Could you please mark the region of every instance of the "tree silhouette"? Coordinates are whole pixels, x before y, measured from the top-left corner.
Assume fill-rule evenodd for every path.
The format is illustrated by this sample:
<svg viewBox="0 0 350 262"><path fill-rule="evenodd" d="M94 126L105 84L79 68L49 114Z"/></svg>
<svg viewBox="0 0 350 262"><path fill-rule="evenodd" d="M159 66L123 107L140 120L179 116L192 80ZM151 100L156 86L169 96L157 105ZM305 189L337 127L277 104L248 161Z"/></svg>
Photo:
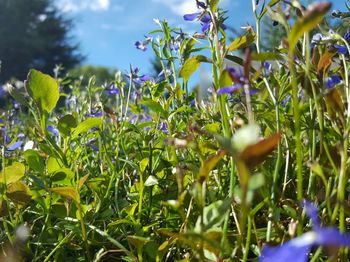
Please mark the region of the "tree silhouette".
<svg viewBox="0 0 350 262"><path fill-rule="evenodd" d="M73 25L71 20L64 18L53 4L52 0L0 0L0 58L1 62L0 83L3 83L14 77L20 80L25 79L29 69L34 68L47 73L52 73L56 65L62 65L65 69L69 69L80 63L83 58L78 51L78 45L73 43L73 40L69 33Z"/></svg>

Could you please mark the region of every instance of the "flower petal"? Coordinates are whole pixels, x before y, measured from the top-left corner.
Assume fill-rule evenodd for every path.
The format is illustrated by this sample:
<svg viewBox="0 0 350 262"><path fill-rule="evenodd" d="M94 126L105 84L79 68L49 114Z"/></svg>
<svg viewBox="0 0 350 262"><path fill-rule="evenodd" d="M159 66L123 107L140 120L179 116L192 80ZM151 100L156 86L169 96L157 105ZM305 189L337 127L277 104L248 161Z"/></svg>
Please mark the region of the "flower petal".
<svg viewBox="0 0 350 262"><path fill-rule="evenodd" d="M334 44L333 47L340 53L346 55L348 52L347 47L344 45L340 45Z"/></svg>
<svg viewBox="0 0 350 262"><path fill-rule="evenodd" d="M8 151L13 151L21 147L23 143L23 141L18 141L9 146L7 148Z"/></svg>
<svg viewBox="0 0 350 262"><path fill-rule="evenodd" d="M240 84L234 84L236 85L224 87L220 88L217 92L218 95L225 94L231 94L236 91L240 89L241 87L242 89L242 85Z"/></svg>
<svg viewBox="0 0 350 262"><path fill-rule="evenodd" d="M320 228L321 224L320 220L318 216L318 212L317 208L314 203L304 200L302 205L305 209L306 213L310 219L311 219L314 230L316 230Z"/></svg>
<svg viewBox="0 0 350 262"><path fill-rule="evenodd" d="M330 228L323 228L316 231L317 236L316 240L316 244L318 245L327 246L341 246L346 247L350 246L350 234L344 234L340 233L338 229L329 227Z"/></svg>
<svg viewBox="0 0 350 262"><path fill-rule="evenodd" d="M201 13L202 12L196 12L198 13L187 14L186 13L183 17L185 21L192 21L198 18L199 15L200 17Z"/></svg>

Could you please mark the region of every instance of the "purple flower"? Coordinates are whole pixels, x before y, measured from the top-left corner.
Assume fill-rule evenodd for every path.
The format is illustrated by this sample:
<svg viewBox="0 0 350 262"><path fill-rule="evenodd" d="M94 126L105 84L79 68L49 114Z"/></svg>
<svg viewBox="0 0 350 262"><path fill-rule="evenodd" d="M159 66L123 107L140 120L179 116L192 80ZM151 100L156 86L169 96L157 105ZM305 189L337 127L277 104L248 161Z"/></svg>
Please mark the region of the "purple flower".
<svg viewBox="0 0 350 262"><path fill-rule="evenodd" d="M218 89L217 93L218 95L225 94L231 94L238 90L242 88L242 84L238 83L236 84L232 85L234 86L229 86L223 87L219 89Z"/></svg>
<svg viewBox="0 0 350 262"><path fill-rule="evenodd" d="M86 146L87 146L93 150L95 151L99 151L99 148L97 143L97 139L95 138L91 139L90 139L86 142Z"/></svg>
<svg viewBox="0 0 350 262"><path fill-rule="evenodd" d="M120 94L120 91L118 87L113 83L111 84L110 84L108 88L105 89L105 92L110 95L116 95Z"/></svg>
<svg viewBox="0 0 350 262"><path fill-rule="evenodd" d="M344 36L344 39L348 42L350 42L350 28L348 28Z"/></svg>
<svg viewBox="0 0 350 262"><path fill-rule="evenodd" d="M18 141L14 143L7 147L7 151L13 151L19 148L23 145L23 141Z"/></svg>
<svg viewBox="0 0 350 262"><path fill-rule="evenodd" d="M54 135L54 137L58 137L59 136L59 132L54 126L50 125L48 125L46 130Z"/></svg>
<svg viewBox="0 0 350 262"><path fill-rule="evenodd" d="M210 15L203 10L202 12L198 12L184 15L183 18L186 21L190 21L199 20L202 26L202 31L203 33L207 32L210 27L212 23L212 19ZM224 29L225 31L226 27L223 23L220 27ZM202 7L200 6L199 6L200 8Z"/></svg>
<svg viewBox="0 0 350 262"><path fill-rule="evenodd" d="M126 77L130 79L131 77L133 82L135 84L141 85L143 82L151 80L150 76L147 75L143 75L139 76L138 74L139 72L139 68L136 67L135 69L131 68L131 76L130 75L126 75Z"/></svg>
<svg viewBox="0 0 350 262"><path fill-rule="evenodd" d="M151 41L152 39L150 37L146 37L144 41L140 42L142 41L139 41L135 42L135 47L140 50L145 51L147 50L147 46Z"/></svg>
<svg viewBox="0 0 350 262"><path fill-rule="evenodd" d="M162 131L166 134L168 134L168 126L166 122L161 122L159 126L158 125L158 130Z"/></svg>
<svg viewBox="0 0 350 262"><path fill-rule="evenodd" d="M326 84L327 88L330 88L328 89L332 88L336 85L341 83L342 81L342 79L340 75L333 75L329 77L326 80Z"/></svg>
<svg viewBox="0 0 350 262"><path fill-rule="evenodd" d="M91 111L90 116L93 117L100 117L102 116L102 112L100 108L93 108Z"/></svg>
<svg viewBox="0 0 350 262"><path fill-rule="evenodd" d="M310 217L313 225L313 231L305 233L301 236L286 242L280 246L276 247L271 247L265 246L262 250L261 256L259 260L261 262L278 262L287 261L300 262L304 262L308 261L308 254L314 246L350 246L350 234L344 234L340 233L338 229L331 227L322 228L320 221L317 214L317 210L314 204L305 201L304 206L306 210L306 214Z"/></svg>
<svg viewBox="0 0 350 262"><path fill-rule="evenodd" d="M265 71L265 75L268 76L269 76L271 72L272 66L270 63L265 61L264 63L263 61L263 67Z"/></svg>
<svg viewBox="0 0 350 262"><path fill-rule="evenodd" d="M344 55L348 54L348 51L346 46L345 45L341 45L335 44L332 46L340 53Z"/></svg>

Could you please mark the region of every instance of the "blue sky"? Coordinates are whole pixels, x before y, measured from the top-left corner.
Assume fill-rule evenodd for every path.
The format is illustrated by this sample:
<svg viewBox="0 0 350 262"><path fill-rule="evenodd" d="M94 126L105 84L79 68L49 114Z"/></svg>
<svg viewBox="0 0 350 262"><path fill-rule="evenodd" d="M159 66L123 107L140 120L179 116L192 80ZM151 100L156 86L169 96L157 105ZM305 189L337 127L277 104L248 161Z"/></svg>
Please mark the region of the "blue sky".
<svg viewBox="0 0 350 262"><path fill-rule="evenodd" d="M183 21L182 14L196 12L195 0L55 0L56 5L64 12L66 16L75 20L75 28L72 34L76 41L81 44L81 51L87 58L85 63L113 67L123 70L128 70L130 63L134 66L140 67L143 72L147 72L151 67L149 62L152 57L152 49L145 52L135 49L134 44L136 40L141 40L152 30L157 29L157 26L153 20L154 18L165 19L173 26L179 26L188 32L200 31L200 25ZM221 6L228 11L229 18L226 23L230 26L237 28L248 23L252 23L251 0L221 0ZM333 0L334 8L344 9L344 0Z"/></svg>

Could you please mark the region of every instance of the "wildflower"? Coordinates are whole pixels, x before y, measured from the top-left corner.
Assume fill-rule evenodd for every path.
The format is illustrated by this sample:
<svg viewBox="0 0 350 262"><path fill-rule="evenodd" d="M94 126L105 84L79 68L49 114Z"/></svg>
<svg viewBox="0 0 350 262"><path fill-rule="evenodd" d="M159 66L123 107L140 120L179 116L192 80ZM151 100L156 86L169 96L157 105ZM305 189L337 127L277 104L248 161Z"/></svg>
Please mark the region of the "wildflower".
<svg viewBox="0 0 350 262"><path fill-rule="evenodd" d="M348 42L350 42L350 28L348 28L344 36L344 39Z"/></svg>
<svg viewBox="0 0 350 262"><path fill-rule="evenodd" d="M157 129L165 133L166 134L168 134L168 126L166 122L161 122L158 127Z"/></svg>
<svg viewBox="0 0 350 262"><path fill-rule="evenodd" d="M147 46L152 40L152 38L148 37L146 37L144 41L140 42L142 41L136 41L135 43L135 47L140 50L145 51L147 50Z"/></svg>
<svg viewBox="0 0 350 262"><path fill-rule="evenodd" d="M50 125L48 125L46 130L51 133L52 133L54 137L58 137L59 136L59 132L54 126Z"/></svg>
<svg viewBox="0 0 350 262"><path fill-rule="evenodd" d="M139 71L139 68L136 67L135 69L131 68L131 72L130 75L126 75L126 77L130 79L131 78L134 84L136 84L141 85L143 82L148 81L151 79L150 76L146 75L142 75L140 76L138 75Z"/></svg>
<svg viewBox="0 0 350 262"><path fill-rule="evenodd" d="M97 139L95 138L91 139L90 139L86 142L86 146L87 146L93 150L95 151L99 151L99 148L97 143Z"/></svg>
<svg viewBox="0 0 350 262"><path fill-rule="evenodd" d="M315 47L315 45L322 41L323 37L324 36L320 33L316 33L318 34L313 35L311 42L311 43L310 47L313 48Z"/></svg>
<svg viewBox="0 0 350 262"><path fill-rule="evenodd" d="M334 44L333 47L334 48L340 53L344 55L348 54L348 51L346 46L344 45L342 45Z"/></svg>
<svg viewBox="0 0 350 262"><path fill-rule="evenodd" d="M265 75L268 76L269 76L271 72L272 66L269 62L263 62L263 67L265 71Z"/></svg>
<svg viewBox="0 0 350 262"><path fill-rule="evenodd" d="M115 84L116 83L113 83L109 85L110 86L106 88L105 92L110 95L116 95L120 94L120 90L119 89Z"/></svg>
<svg viewBox="0 0 350 262"><path fill-rule="evenodd" d="M304 206L306 210L306 213L310 218L312 222L313 230L304 234L301 236L288 241L282 245L277 247L270 247L266 246L263 248L261 256L259 262L278 262L287 261L300 262L304 262L308 261L308 254L314 246L350 246L350 234L344 234L340 233L338 229L331 227L321 227L321 223L318 217L316 207L312 203L304 201Z"/></svg>
<svg viewBox="0 0 350 262"><path fill-rule="evenodd" d="M327 88L330 88L328 89L332 88L336 85L341 83L342 81L342 79L340 75L333 75L329 77L326 80L326 84Z"/></svg>
<svg viewBox="0 0 350 262"><path fill-rule="evenodd" d="M244 84L248 84L248 80L244 77L242 70L238 71L231 67L229 67L226 69L234 83L232 86L227 86L220 88L217 92L218 95L225 94L231 94L236 91L242 88Z"/></svg>
<svg viewBox="0 0 350 262"><path fill-rule="evenodd" d="M185 21L190 21L199 20L202 26L202 31L203 33L207 32L210 27L212 23L212 19L210 15L205 11L205 5L202 3L201 5L199 1L197 3L197 7L203 11L199 12L198 12L184 15L183 18ZM220 27L225 30L226 28L226 27L223 23Z"/></svg>

